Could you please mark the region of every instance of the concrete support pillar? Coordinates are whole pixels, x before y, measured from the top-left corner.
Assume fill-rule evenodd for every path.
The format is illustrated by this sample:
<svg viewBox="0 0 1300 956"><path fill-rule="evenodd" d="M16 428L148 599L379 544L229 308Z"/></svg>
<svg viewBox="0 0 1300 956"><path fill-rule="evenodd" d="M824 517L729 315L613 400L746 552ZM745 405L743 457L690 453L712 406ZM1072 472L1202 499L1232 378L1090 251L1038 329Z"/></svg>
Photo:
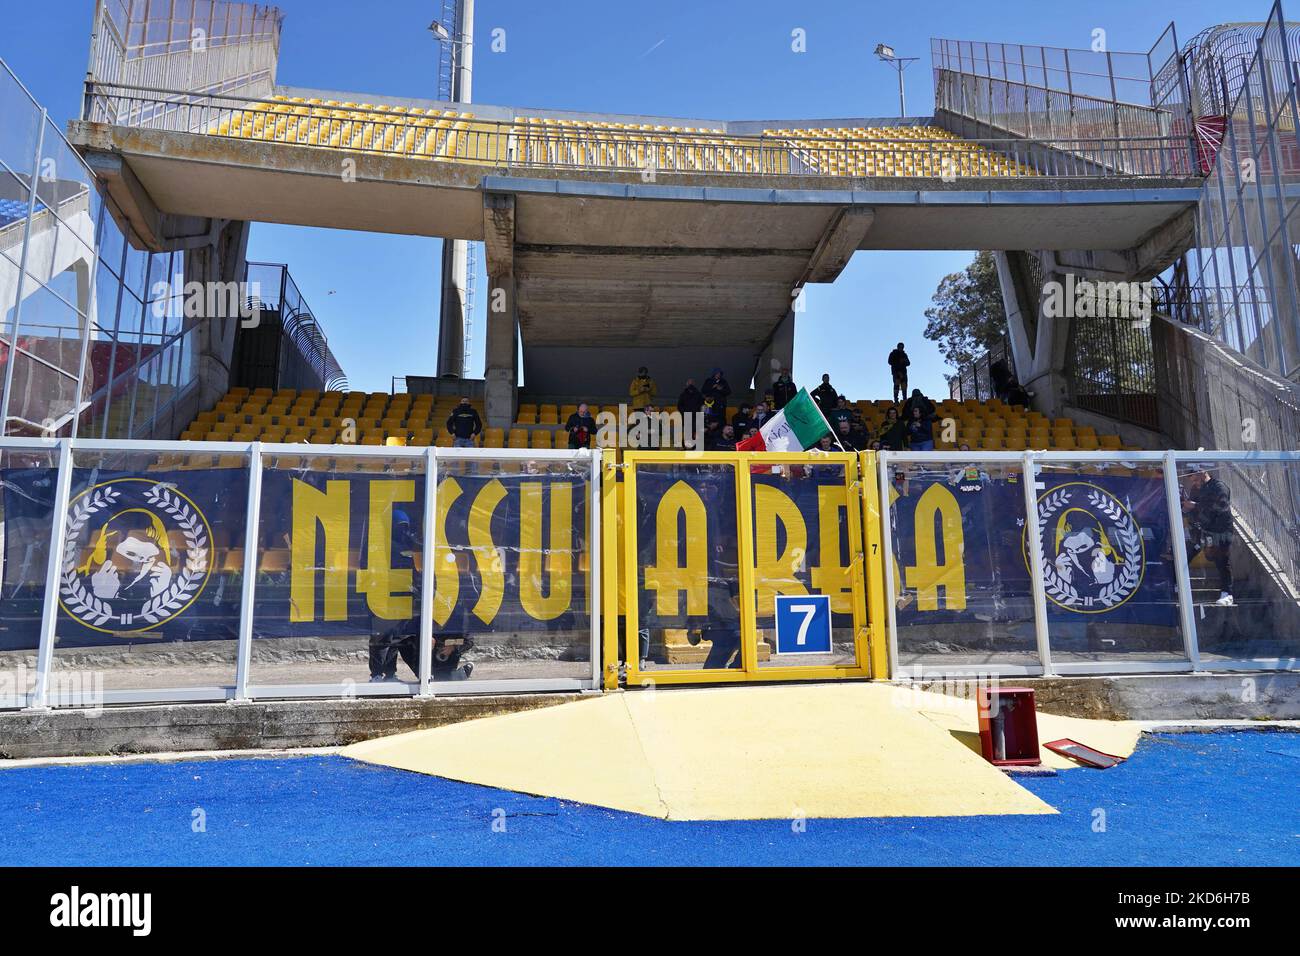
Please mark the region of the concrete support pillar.
<svg viewBox="0 0 1300 956"><path fill-rule="evenodd" d="M484 238L488 276L485 349L485 409L488 427L508 428L515 421L517 381L518 327L517 292L514 270L515 200L513 194L488 194L484 196Z"/></svg>
<svg viewBox="0 0 1300 956"><path fill-rule="evenodd" d="M758 357L754 373L755 398L760 401L765 392L771 388L782 369L793 369L794 353L795 322L796 312L792 309L777 327Z"/></svg>
<svg viewBox="0 0 1300 956"><path fill-rule="evenodd" d="M230 387L236 335L239 327L239 318L205 317L198 320L197 333L198 344L197 367L199 386L198 409L211 409ZM247 246L250 228L248 222L230 222L218 231L210 244L187 250L185 254L184 276L186 282L220 282L225 283L242 281L245 273Z"/></svg>
<svg viewBox="0 0 1300 956"><path fill-rule="evenodd" d="M516 295L515 280L512 274L494 276L489 274L485 350L485 409L488 427L509 428L515 419L516 386L518 379L517 361L518 349Z"/></svg>

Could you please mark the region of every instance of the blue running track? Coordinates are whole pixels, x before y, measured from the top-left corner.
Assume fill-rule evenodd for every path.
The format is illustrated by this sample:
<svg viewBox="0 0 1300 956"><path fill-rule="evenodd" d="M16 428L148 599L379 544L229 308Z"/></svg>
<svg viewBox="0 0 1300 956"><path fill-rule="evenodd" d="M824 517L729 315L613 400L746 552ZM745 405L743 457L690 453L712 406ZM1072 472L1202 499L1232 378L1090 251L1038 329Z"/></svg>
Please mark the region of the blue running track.
<svg viewBox="0 0 1300 956"><path fill-rule="evenodd" d="M1300 736L1264 730L1147 736L1130 762L1108 771L1077 769L1052 777L1022 778L1023 784L1062 812L1057 816L811 820L800 834L787 821L668 822L547 798L536 798L328 757L253 759L0 770L0 859L9 865L798 865L843 864L932 865L1300 865ZM193 831L196 808L205 814L206 832Z"/></svg>

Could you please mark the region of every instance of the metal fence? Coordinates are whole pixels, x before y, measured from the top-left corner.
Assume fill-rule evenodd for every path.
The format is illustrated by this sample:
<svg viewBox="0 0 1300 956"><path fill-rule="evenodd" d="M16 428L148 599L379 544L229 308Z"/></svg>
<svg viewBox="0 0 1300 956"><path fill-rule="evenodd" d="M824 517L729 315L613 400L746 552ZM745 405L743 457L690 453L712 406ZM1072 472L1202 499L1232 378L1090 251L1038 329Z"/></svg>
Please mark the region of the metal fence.
<svg viewBox="0 0 1300 956"><path fill-rule="evenodd" d="M1200 327L1268 370L1293 378L1300 367L1300 270L1294 252L1300 242L1291 192L1300 169L1300 108L1297 104L1296 66L1293 54L1300 28L1285 21L1280 4L1275 4L1263 30L1255 31L1252 55L1246 65L1236 64L1232 78L1221 72L1220 83L1231 112L1222 119L1222 141L1211 155L1213 164L1197 205L1194 243L1187 255L1189 293L1185 314Z"/></svg>
<svg viewBox="0 0 1300 956"><path fill-rule="evenodd" d="M881 453L878 475L882 500L893 502L883 540L890 641L890 673L898 678L953 674L1061 675L1294 669L1300 661L1300 553L1294 545L1294 511L1289 548L1262 534L1246 503L1262 489L1294 499L1300 476L1300 452L976 452ZM1216 532L1185 516L1189 496L1207 474L1225 485L1231 496L1232 531ZM1224 555L1230 556L1234 605L1220 606ZM903 519L902 503L921 509L913 531ZM953 528L965 529L965 538L954 538ZM943 542L931 540L941 527Z"/></svg>
<svg viewBox="0 0 1300 956"><path fill-rule="evenodd" d="M721 130L645 131L597 127L555 127L458 117L432 116L420 111L375 106L338 108L323 105L91 83L87 86L86 120L141 128L208 135L225 138L509 168L533 168L636 172L813 176L912 176L954 179L1019 176L1095 179L1117 176L1179 177L1187 174L1186 140L1175 137L1057 137L1047 140L1016 138L943 139L833 138L734 135Z"/></svg>
<svg viewBox="0 0 1300 956"><path fill-rule="evenodd" d="M0 621L0 708L268 698L392 696L581 690L598 686L601 564L600 457L594 452L81 440L7 439L0 441L0 471L5 477L0 530L4 614ZM440 663L469 637L477 642L474 673L439 674ZM514 538L502 531L503 509L517 516ZM394 680L399 651L414 675ZM285 509L284 487L292 489L294 508ZM457 536L447 533L455 509Z"/></svg>

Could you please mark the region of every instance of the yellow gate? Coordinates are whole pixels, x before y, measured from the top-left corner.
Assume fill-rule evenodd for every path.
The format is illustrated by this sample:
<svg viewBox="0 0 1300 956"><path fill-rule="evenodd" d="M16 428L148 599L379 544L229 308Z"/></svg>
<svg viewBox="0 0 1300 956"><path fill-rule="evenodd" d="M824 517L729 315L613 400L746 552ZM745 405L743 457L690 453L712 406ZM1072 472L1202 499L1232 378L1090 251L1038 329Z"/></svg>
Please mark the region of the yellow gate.
<svg viewBox="0 0 1300 956"><path fill-rule="evenodd" d="M617 686L617 663L623 661L628 685L717 683L886 676L879 500L874 454L625 452L621 464L607 451L604 471L603 512L605 687ZM828 646L802 654L788 638L783 645L776 640L777 598L827 595L830 631ZM795 609L826 605L788 601Z"/></svg>

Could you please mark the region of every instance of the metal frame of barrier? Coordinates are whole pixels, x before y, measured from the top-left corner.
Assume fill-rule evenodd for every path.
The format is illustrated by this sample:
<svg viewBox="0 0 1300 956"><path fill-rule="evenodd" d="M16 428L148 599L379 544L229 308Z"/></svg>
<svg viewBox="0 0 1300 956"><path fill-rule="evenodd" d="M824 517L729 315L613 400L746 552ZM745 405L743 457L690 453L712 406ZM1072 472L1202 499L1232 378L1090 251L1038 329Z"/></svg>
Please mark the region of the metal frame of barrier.
<svg viewBox="0 0 1300 956"><path fill-rule="evenodd" d="M68 693L51 700L50 681L58 620L58 584L63 548L51 548L46 572L35 679L31 691L0 700L0 708L36 710L106 704L305 698L325 698L472 695L509 692L576 692L599 687L601 660L601 508L598 503L601 477L601 454L587 450L464 449L386 446L277 444L254 442L170 442L27 438L0 438L0 452L43 452L57 455L57 476L50 541L65 539L72 485L73 453L244 455L249 483L246 528L259 528L264 456L321 457L339 459L400 459L424 463L425 501L436 501L439 463L461 461L528 461L586 463L592 507L588 508L587 544L589 551L590 674L582 678L519 678L433 684L430 673L433 636L434 560L422 562L418 682L361 683L345 688L340 683L277 685L250 681L258 548L244 547L234 685L106 691L96 694ZM434 547L436 508L424 508L424 540Z"/></svg>
<svg viewBox="0 0 1300 956"><path fill-rule="evenodd" d="M626 681L628 686L861 678L886 675L882 579L868 570L867 550L878 552L879 505L870 470L870 457L851 453L795 454L732 452L628 452L624 453L622 465L614 464L611 452L605 456L605 507L615 504L621 515L636 515L638 465L705 464L731 466L735 482L739 587L741 624L740 667L715 669L642 670L636 649L640 631L638 567L638 544L635 526L624 523L621 544L618 540L619 531L607 513L605 546L618 553L619 569L624 585L624 628ZM855 655L853 663L759 667L755 592L752 465L807 464L812 463L844 465L848 527ZM615 605L606 604L606 659L619 660ZM612 689L617 674L606 673L606 687ZM858 523L859 510L865 520L866 540ZM618 490L617 471L621 469L624 477ZM612 590L607 578L607 595Z"/></svg>
<svg viewBox="0 0 1300 956"><path fill-rule="evenodd" d="M992 663L921 664L900 669L895 601L887 600L889 673L896 679L981 675L1067 676L1135 673L1292 670L1300 668L1300 657L1254 658L1208 661L1202 660L1186 548L1186 531L1180 504L1178 465L1193 462L1236 464L1300 463L1300 452L1181 451L1115 452L1044 452L946 451L942 452L881 452L877 464L880 500L889 501L890 466L913 464L933 465L983 463L1020 464L1024 494L1034 618L1034 632L1039 665ZM1157 466L1163 473L1166 509L1169 517L1173 564L1178 601L1178 621L1183 643L1183 659L1176 661L1120 661L1066 662L1053 660L1046 597L1042 573L1036 486L1041 465L1140 465ZM884 594L892 595L895 589L893 539L888 507L882 515Z"/></svg>

